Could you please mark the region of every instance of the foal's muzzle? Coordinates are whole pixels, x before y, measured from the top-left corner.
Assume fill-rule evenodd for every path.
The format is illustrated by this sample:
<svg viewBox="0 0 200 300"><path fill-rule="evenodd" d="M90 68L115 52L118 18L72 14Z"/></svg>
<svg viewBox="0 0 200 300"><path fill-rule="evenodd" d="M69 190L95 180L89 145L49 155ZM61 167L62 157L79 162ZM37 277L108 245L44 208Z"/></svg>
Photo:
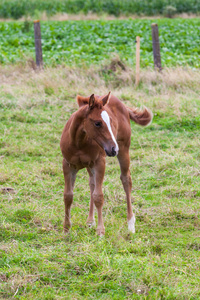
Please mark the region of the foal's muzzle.
<svg viewBox="0 0 200 300"><path fill-rule="evenodd" d="M117 155L117 153L115 149L115 147L112 147L111 151L107 151L109 150L105 149L106 154L110 157L113 157Z"/></svg>

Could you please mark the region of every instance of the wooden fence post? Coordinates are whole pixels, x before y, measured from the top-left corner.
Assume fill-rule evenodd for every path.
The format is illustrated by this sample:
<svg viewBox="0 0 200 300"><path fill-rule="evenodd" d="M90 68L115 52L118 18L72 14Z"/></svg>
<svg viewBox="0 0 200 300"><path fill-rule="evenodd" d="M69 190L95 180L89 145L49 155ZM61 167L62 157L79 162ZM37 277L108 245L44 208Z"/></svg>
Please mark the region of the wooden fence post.
<svg viewBox="0 0 200 300"><path fill-rule="evenodd" d="M136 38L136 78L135 85L137 86L139 84L140 76L140 38L138 35Z"/></svg>
<svg viewBox="0 0 200 300"><path fill-rule="evenodd" d="M155 69L161 71L162 69L161 64L160 47L159 40L158 25L155 23L154 23L151 25L152 29L152 38L153 48L154 64Z"/></svg>
<svg viewBox="0 0 200 300"><path fill-rule="evenodd" d="M42 50L41 37L40 21L39 20L35 20L37 21L34 21L34 28L35 44L36 61L36 63L37 67L42 68L43 66Z"/></svg>

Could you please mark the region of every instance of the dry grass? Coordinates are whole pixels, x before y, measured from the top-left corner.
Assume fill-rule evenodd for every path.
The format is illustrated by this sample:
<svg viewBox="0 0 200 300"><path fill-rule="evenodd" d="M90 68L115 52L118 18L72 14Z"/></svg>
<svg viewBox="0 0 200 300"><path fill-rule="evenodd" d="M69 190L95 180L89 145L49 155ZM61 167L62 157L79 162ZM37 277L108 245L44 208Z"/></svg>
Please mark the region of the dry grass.
<svg viewBox="0 0 200 300"><path fill-rule="evenodd" d="M24 17L20 18L19 21L23 21L28 20L32 21L34 19L40 19L40 21L66 21L70 20L74 21L83 20L100 20L98 19L105 20L117 20L138 19L147 19L152 20L166 18L162 15L151 16L131 15L123 15L123 14L117 17L113 15L109 15L105 13L98 14L92 13L85 14L83 13L75 14L59 13L52 16L48 16L46 12L42 12L40 13L38 12L36 16L32 17L33 16ZM173 17L176 18L182 18L184 19L195 18L199 17L199 14L189 13L180 13L182 14L177 14ZM9 19L1 18L0 19L1 22L6 21L6 22L11 21L13 21L13 19Z"/></svg>
<svg viewBox="0 0 200 300"><path fill-rule="evenodd" d="M141 103L151 106L156 110L164 111L171 108L177 116L189 113L196 115L197 111L197 102L192 101L200 98L200 71L191 69L183 68L165 69L160 73L149 69L141 70L140 81L140 85L137 89L135 86L135 71L125 66L125 70L115 62L119 58L115 58L112 62L100 67L92 66L89 68L83 67L79 69L75 67L60 66L56 68L48 67L41 71L35 71L30 64L14 66L0 66L1 95L6 95L6 98L16 98L18 106L24 106L31 102L36 105L38 101L45 101L45 97L49 95L52 101L60 100L66 100L70 98L75 98L77 94L89 95L93 92L100 95L106 93L110 90L117 96L124 100L127 104L134 99L137 105ZM189 96L190 102L187 101Z"/></svg>

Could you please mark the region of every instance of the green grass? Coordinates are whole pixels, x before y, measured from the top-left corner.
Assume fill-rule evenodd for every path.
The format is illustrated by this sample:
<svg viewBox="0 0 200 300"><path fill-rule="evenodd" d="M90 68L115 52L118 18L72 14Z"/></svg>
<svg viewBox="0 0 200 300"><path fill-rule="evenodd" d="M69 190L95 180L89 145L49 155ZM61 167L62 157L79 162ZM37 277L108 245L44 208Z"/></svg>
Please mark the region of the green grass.
<svg viewBox="0 0 200 300"><path fill-rule="evenodd" d="M164 72L155 83L153 72L142 74L140 86L135 90L133 83L124 83L112 90L129 106L144 104L152 109L155 116L152 124L146 128L142 128L132 123L132 138L130 154L133 185L132 198L136 215L136 233L132 236L127 230L125 197L119 177L120 173L116 158L108 158L104 186L105 203L103 211L106 230L105 238L98 238L95 229L87 229L86 222L89 206L89 191L87 171L83 170L78 173L74 194L74 201L72 209L72 229L66 237L62 232L62 227L64 212L63 195L64 181L62 173L62 158L59 147L60 136L64 125L72 112L76 110L75 93L99 93L98 87L104 94L108 87L103 77L97 80L97 71L77 70L78 77L72 76L73 70L61 68L46 70L41 73L35 73L29 69L6 68L2 69L2 85L0 89L0 174L1 188L10 187L14 189L14 193L0 192L0 298L8 299L93 299L200 299L199 241L200 191L199 149L200 127L200 104L198 78L200 72L193 73L181 84L176 75L176 81L172 83L167 82L173 74L173 69L166 80ZM89 82L84 82L83 73Z"/></svg>
<svg viewBox="0 0 200 300"><path fill-rule="evenodd" d="M107 21L103 20L89 21L69 21L61 22L55 21L41 22L43 60L46 65L54 65L62 64L83 66L81 65L99 64L117 54L129 65L135 65L135 40L137 35L141 37L140 49L141 67L153 67L153 52L152 47L151 24L155 22L158 23L160 40L162 67L183 66L188 65L196 68L200 67L199 55L200 55L199 35L200 25L200 19L194 18L192 19L168 19L146 20L121 20ZM35 60L35 53L33 23L21 22L0 22L0 38L1 42L0 51L0 63L4 64L23 61L31 58Z"/></svg>

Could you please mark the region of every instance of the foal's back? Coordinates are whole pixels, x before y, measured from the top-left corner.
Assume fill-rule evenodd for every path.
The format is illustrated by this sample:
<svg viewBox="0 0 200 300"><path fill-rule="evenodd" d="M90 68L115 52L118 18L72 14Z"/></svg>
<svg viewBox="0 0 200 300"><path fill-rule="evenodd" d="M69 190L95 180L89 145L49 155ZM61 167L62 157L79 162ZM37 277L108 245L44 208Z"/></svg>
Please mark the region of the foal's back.
<svg viewBox="0 0 200 300"><path fill-rule="evenodd" d="M105 108L110 116L111 120L113 117L114 122L113 127L116 127L117 129L117 136L116 138L118 142L127 141L131 140L130 139L131 134L130 121L130 116L128 111L125 105L116 97L112 95L111 96L109 102L106 106Z"/></svg>

